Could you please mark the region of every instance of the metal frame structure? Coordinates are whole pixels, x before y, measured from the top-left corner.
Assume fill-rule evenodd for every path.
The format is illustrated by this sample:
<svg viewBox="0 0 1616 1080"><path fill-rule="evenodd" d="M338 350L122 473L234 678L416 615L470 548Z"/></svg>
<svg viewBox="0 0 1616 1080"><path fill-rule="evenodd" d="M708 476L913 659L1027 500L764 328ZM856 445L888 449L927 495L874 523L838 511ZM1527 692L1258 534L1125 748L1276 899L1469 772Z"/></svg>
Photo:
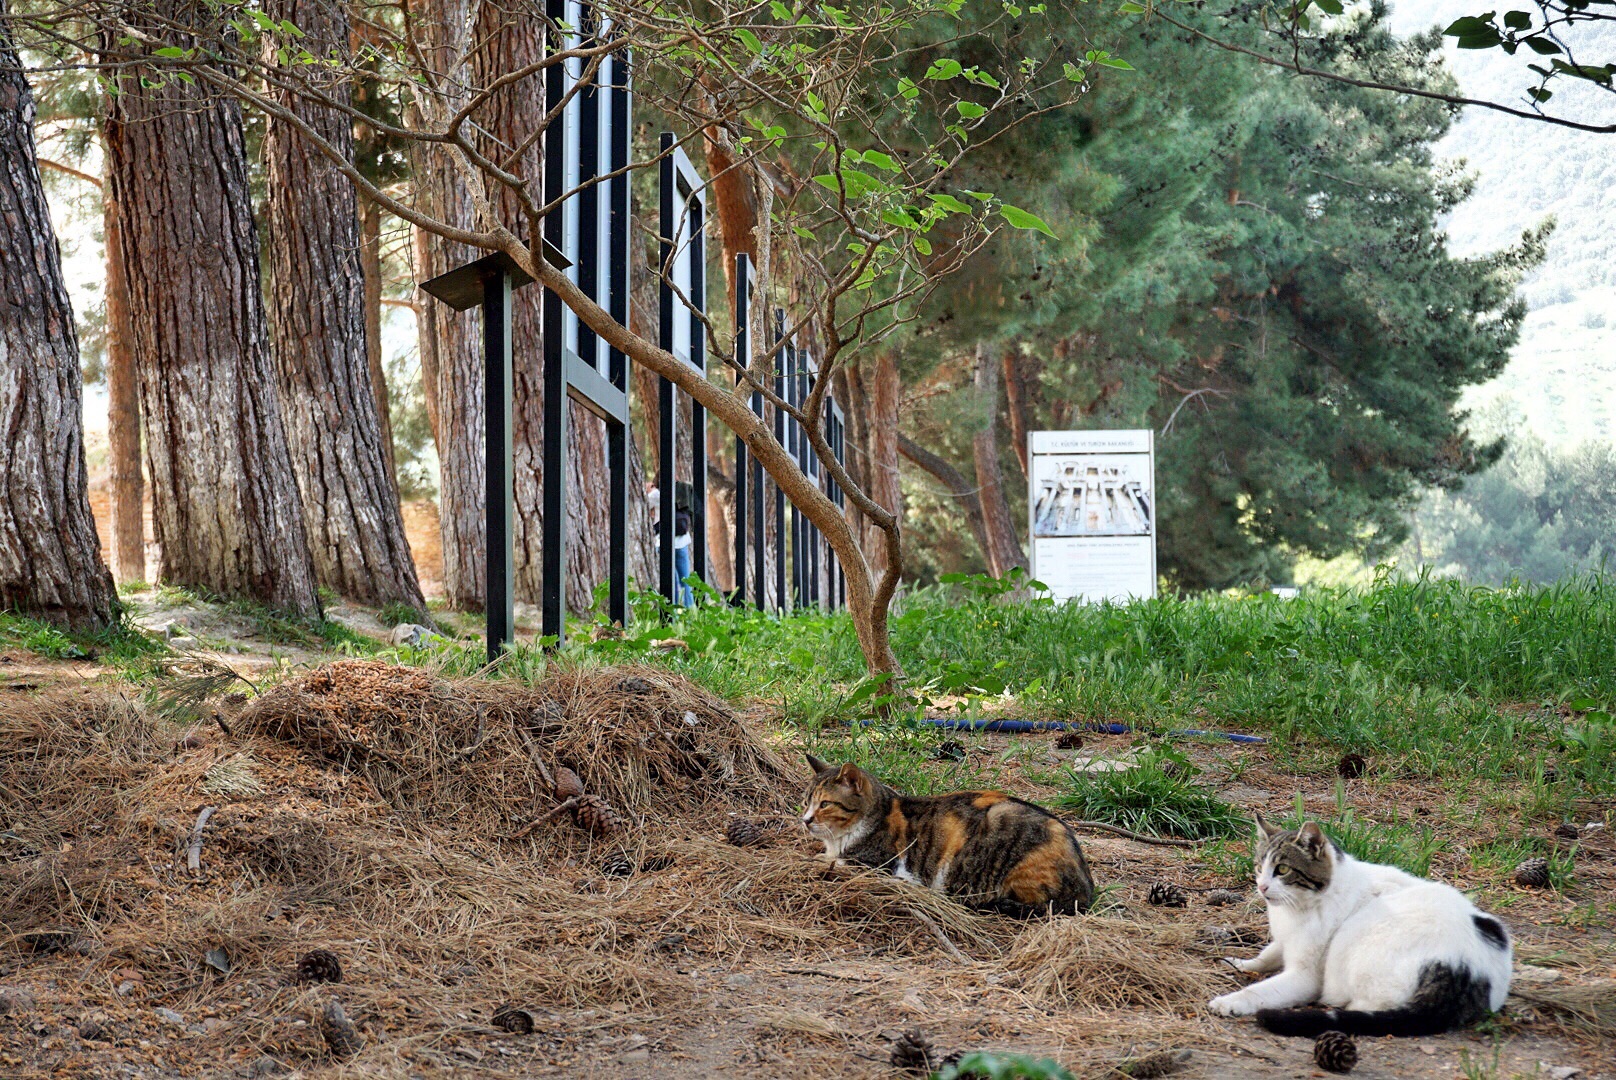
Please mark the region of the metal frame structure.
<svg viewBox="0 0 1616 1080"><path fill-rule="evenodd" d="M545 134L543 198L551 203L570 191L577 192L543 220L544 240L574 262L568 272L579 288L621 324L628 324L630 224L631 63L625 49L604 57L591 84L581 87L585 62L576 58L545 70L545 100L558 103L577 89ZM546 291L541 315L544 369L542 593L541 631L561 645L565 634L567 401L573 400L602 418L607 425L610 548L608 618L623 625L627 620L627 540L629 408L629 359L580 322L553 291ZM550 50L579 48L610 37L611 27L599 23L591 5L581 0L546 0Z"/></svg>
<svg viewBox="0 0 1616 1080"><path fill-rule="evenodd" d="M706 378L706 321L705 184L671 130L660 135L659 262L659 345ZM673 383L663 376L659 382L659 549L658 556L660 593L671 602L676 602L682 582L676 580L674 546L678 467L676 430L679 395ZM706 518L706 420L704 407L691 400L691 481L692 575L707 581Z"/></svg>
<svg viewBox="0 0 1616 1080"><path fill-rule="evenodd" d="M630 68L626 50L605 58L593 84L580 89L545 134L543 196L549 202L574 189L578 193L545 219L541 241L546 262L563 270L619 322L627 323L629 286ZM553 291L546 291L541 304L544 402L541 578L541 632L562 643L565 623L567 400L576 400L607 422L610 513L609 616L620 623L627 620L628 358L579 322ZM497 660L514 634L514 611L511 291L533 281L509 256L496 252L422 283L422 288L458 311L482 305L485 366L486 533L488 542L485 600L488 660ZM546 0L551 26L575 28L550 35L549 49L568 48L610 31L594 25L590 5L579 0ZM550 67L545 74L545 99L558 102L582 80L581 61ZM589 185L590 181L621 170L621 174Z"/></svg>

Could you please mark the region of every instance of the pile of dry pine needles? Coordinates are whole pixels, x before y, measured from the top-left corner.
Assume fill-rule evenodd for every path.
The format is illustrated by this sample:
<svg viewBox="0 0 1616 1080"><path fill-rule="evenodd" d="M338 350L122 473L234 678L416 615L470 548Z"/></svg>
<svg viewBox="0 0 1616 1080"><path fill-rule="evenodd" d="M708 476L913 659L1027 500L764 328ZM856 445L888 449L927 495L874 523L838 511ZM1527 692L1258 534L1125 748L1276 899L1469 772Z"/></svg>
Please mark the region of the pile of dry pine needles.
<svg viewBox="0 0 1616 1080"><path fill-rule="evenodd" d="M651 667L554 671L536 686L483 679L459 680L375 661L341 661L286 680L249 701L211 702L180 725L139 699L98 686L0 700L0 801L8 827L0 838L0 948L74 958L75 1009L133 1037L151 1007L216 1010L222 1019L194 1044L218 1063L266 1052L288 1062L326 1057L317 1022L322 994L290 977L299 956L316 946L342 954L344 1006L373 1040L369 1054L418 1063L432 1041L475 1028L498 1001L554 1008L686 1009L700 994L680 957L925 955L968 978L988 977L1034 1009L1083 1017L1114 1037L1195 1041L1198 1005L1219 988L1184 922L1155 913L1131 919L1097 916L1026 925L982 916L883 874L826 869L799 833L775 828L761 846L739 848L720 839L736 816L784 823L805 779L724 702L679 676ZM624 817L623 829L597 837L550 813L557 803L552 774L565 767ZM1575 1005L1581 1021L1606 1021L1614 994ZM1104 1075L1104 1052L1075 1054Z"/></svg>

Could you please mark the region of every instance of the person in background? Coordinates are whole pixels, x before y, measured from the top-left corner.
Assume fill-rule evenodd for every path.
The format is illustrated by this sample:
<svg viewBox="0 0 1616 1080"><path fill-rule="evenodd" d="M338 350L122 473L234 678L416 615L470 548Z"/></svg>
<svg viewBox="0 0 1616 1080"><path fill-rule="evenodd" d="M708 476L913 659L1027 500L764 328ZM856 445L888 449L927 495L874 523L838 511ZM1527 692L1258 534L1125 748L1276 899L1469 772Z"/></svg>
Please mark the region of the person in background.
<svg viewBox="0 0 1616 1080"><path fill-rule="evenodd" d="M677 584L676 595L685 607L694 607L693 591L686 580L692 573L692 520L688 510L678 509L675 516L674 559Z"/></svg>

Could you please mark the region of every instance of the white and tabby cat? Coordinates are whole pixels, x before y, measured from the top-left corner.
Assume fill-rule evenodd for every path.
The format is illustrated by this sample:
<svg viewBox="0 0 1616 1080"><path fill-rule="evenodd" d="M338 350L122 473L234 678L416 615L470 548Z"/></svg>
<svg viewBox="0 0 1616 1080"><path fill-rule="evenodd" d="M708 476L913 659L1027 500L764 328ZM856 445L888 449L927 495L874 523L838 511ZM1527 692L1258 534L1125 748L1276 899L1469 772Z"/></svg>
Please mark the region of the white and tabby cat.
<svg viewBox="0 0 1616 1080"><path fill-rule="evenodd" d="M1475 1023L1504 1004L1511 977L1511 939L1501 921L1476 909L1464 895L1449 886L1419 878L1394 867L1356 861L1331 842L1313 822L1289 832L1272 827L1257 815L1257 889L1267 902L1272 941L1254 960L1227 960L1240 971L1279 974L1210 1001L1210 1010L1224 1016L1255 1015L1261 1026L1281 1035L1314 1036L1328 1029L1363 1035L1424 1036Z"/></svg>

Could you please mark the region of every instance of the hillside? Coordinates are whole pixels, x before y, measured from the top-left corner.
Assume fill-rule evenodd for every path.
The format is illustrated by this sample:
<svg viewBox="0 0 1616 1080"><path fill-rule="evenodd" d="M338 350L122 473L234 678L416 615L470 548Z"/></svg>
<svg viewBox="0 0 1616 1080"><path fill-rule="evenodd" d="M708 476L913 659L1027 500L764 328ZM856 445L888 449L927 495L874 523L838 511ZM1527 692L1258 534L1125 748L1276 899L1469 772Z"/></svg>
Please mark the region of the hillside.
<svg viewBox="0 0 1616 1080"><path fill-rule="evenodd" d="M1591 134L1470 108L1439 147L1444 155L1476 176L1474 196L1453 214L1447 226L1454 251L1465 255L1514 243L1523 231L1552 216L1557 223L1544 264L1523 288L1531 310L1509 368L1499 379L1472 392L1466 404L1477 406L1505 395L1532 430L1551 444L1609 437L1616 428L1616 136ZM1467 95L1510 103L1521 101L1530 76L1523 60L1492 52L1465 51L1449 46L1448 58ZM1400 33L1410 33L1485 8L1471 0L1417 0L1395 6L1392 23ZM1616 121L1616 97L1586 84L1558 85L1554 103L1562 114L1604 122ZM1594 45L1588 56L1616 57L1616 26L1585 39Z"/></svg>

